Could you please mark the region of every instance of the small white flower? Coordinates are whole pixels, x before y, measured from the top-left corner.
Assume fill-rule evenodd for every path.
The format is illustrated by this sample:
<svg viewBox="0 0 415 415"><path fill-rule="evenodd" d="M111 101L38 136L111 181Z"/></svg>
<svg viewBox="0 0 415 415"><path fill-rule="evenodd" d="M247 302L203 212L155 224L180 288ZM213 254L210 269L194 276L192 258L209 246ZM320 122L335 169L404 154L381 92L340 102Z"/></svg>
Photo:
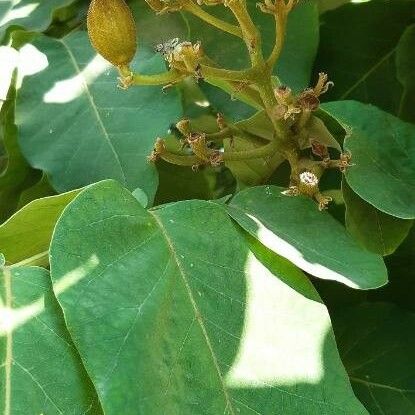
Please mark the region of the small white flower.
<svg viewBox="0 0 415 415"><path fill-rule="evenodd" d="M309 171L304 171L306 172L303 172L299 175L300 181L303 184L307 186L314 187L318 185L319 181L318 177L313 173Z"/></svg>

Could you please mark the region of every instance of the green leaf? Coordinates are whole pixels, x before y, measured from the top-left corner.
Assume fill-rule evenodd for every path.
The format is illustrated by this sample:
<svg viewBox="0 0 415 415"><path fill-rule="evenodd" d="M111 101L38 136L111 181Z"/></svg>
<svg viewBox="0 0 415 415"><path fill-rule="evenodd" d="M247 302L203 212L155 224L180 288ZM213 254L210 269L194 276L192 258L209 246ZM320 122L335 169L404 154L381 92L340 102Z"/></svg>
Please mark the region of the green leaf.
<svg viewBox="0 0 415 415"><path fill-rule="evenodd" d="M343 124L347 132L343 147L351 153L353 166L346 171L345 177L352 190L365 200L384 213L404 219L410 219L415 218L415 126L401 121L397 118L373 106L351 101L326 103L323 107Z"/></svg>
<svg viewBox="0 0 415 415"><path fill-rule="evenodd" d="M18 205L21 194L24 190L34 184L39 179L39 172L34 171L28 164L22 154L18 144L18 134L16 126L14 123L15 119L15 97L14 88L10 89L8 97L1 110L0 117L0 138L5 149L6 168L0 174L0 223L14 213Z"/></svg>
<svg viewBox="0 0 415 415"><path fill-rule="evenodd" d="M48 271L41 268L31 267L14 268L4 267L0 269L1 302L0 307L0 355L1 359L0 374L0 400L3 414L44 414L50 415L79 414L102 415L95 392L64 324L64 317L53 294Z"/></svg>
<svg viewBox="0 0 415 415"><path fill-rule="evenodd" d="M149 202L148 197L144 191L142 189L138 188L132 192L132 194L136 199L144 208L149 207Z"/></svg>
<svg viewBox="0 0 415 415"><path fill-rule="evenodd" d="M46 30L52 20L53 11L57 9L68 5L74 2L74 0L51 0L40 2L34 2L30 0L23 0L19 1L11 0L3 0L0 4L0 42L3 37L7 28L14 26L23 27L29 31L42 31Z"/></svg>
<svg viewBox="0 0 415 415"><path fill-rule="evenodd" d="M240 161L229 161L225 162L226 167L228 167L238 182L241 187L262 184L270 177L275 170L284 160L284 156L277 152L272 158L259 158ZM225 140L224 145L225 151L249 151L266 145L268 142L259 139L240 137L234 137L232 140L228 139Z"/></svg>
<svg viewBox="0 0 415 415"><path fill-rule="evenodd" d="M283 82L295 90L301 90L309 85L312 67L318 46L319 34L319 22L317 2L314 0L301 3L290 15L287 32L286 45L276 69L275 73ZM195 17L186 15L190 28L191 41L196 41L200 40L207 55L220 65L227 68L245 69L250 66L249 59L244 43L236 37L220 31ZM214 87L204 85L203 89L214 107L225 115L237 120L254 114L249 108L239 102L235 103ZM273 16L261 12L256 6L256 2L248 1L248 6L255 23L263 35L263 49L266 56L270 54L275 41L275 22ZM228 21L235 22L230 11L219 7L210 7L205 9L210 13L216 14Z"/></svg>
<svg viewBox="0 0 415 415"><path fill-rule="evenodd" d="M345 284L353 288L368 289L379 287L387 283L387 272L381 257L361 249L340 224L326 212L319 212L316 205L311 199L303 197L290 197L282 194L283 189L275 186L249 188L237 194L232 200L228 208L231 216L246 230L264 245L278 254L284 257L308 273L318 278L334 280Z"/></svg>
<svg viewBox="0 0 415 415"><path fill-rule="evenodd" d="M254 115L256 111L260 110L264 107L254 100L250 100L246 95L243 95L244 89L242 88L241 93L235 93L234 87L226 81L216 81L215 85L204 82L200 82L201 88L212 108L217 112L219 112L234 122L248 118Z"/></svg>
<svg viewBox="0 0 415 415"><path fill-rule="evenodd" d="M336 337L342 359L349 373L353 388L358 397L372 415L399 414L415 414L415 389L413 380L415 375L415 361L414 357L415 341L413 334L415 330L415 314L403 310L393 305L385 303L365 303L356 307L344 309L341 313L334 313L334 320Z"/></svg>
<svg viewBox="0 0 415 415"><path fill-rule="evenodd" d="M56 193L50 184L47 175L43 173L39 180L30 187L21 192L18 205L18 209L20 209L32 201L38 199L49 196L55 195Z"/></svg>
<svg viewBox="0 0 415 415"><path fill-rule="evenodd" d="M415 64L413 58L413 51L415 48L415 24L407 28L399 42L396 55L397 76L404 88L399 111L398 113L399 117L406 121L415 122L415 113L414 109L415 105Z"/></svg>
<svg viewBox="0 0 415 415"><path fill-rule="evenodd" d="M14 264L23 261L27 264L48 265L48 252L51 238L56 222L66 205L80 192L76 190L55 196L47 197L32 201L16 213L0 226L0 250L5 256L8 264Z"/></svg>
<svg viewBox="0 0 415 415"><path fill-rule="evenodd" d="M156 163L160 177L160 181L155 200L155 205L183 200L196 199L210 199L214 198L215 177L210 169L202 169L196 172L188 167L179 166L160 161Z"/></svg>
<svg viewBox="0 0 415 415"><path fill-rule="evenodd" d="M146 57L152 57L155 53L155 46L177 37L181 40L184 40L189 34L189 29L187 23L181 14L182 13L175 13L157 14L144 2L140 1L138 2L131 2L130 6L135 18L139 34L138 40L139 44L139 54L145 54Z"/></svg>
<svg viewBox="0 0 415 415"><path fill-rule="evenodd" d="M342 5L350 2L350 0L320 0L318 1L320 13L322 13L328 10L331 10L336 8L342 6Z"/></svg>
<svg viewBox="0 0 415 415"><path fill-rule="evenodd" d="M407 236L414 221L400 219L386 214L378 210L358 196L349 186L344 180L342 186L342 191L346 207L346 225L347 229L355 239L361 243L363 247L373 252L383 255L383 256L392 254Z"/></svg>
<svg viewBox="0 0 415 415"><path fill-rule="evenodd" d="M273 139L274 129L270 120L264 111L260 111L248 119L236 123L236 126L244 132L248 134L248 137L242 136L235 136L232 140L227 138L224 142L224 147L226 151L248 151L266 145ZM261 158L238 161L228 161L224 163L228 167L241 186L250 186L264 183L272 174L279 165L284 161L284 156L277 152L272 158Z"/></svg>
<svg viewBox="0 0 415 415"><path fill-rule="evenodd" d="M319 19L318 6L315 0L302 1L290 14L287 28L286 43L282 55L277 65L275 73L279 78L282 83L287 85L294 90L299 91L309 86L313 64L317 53L319 42L319 28L320 24ZM268 23L263 27L266 28L264 38L266 43L273 43L273 31L268 29L274 25Z"/></svg>
<svg viewBox="0 0 415 415"><path fill-rule="evenodd" d="M33 57L43 63L43 70L25 79L18 97L17 120L20 133L20 144L25 155L32 165L48 172L52 185L60 192L83 186L104 178L115 178L130 189L142 188L152 200L157 186L157 175L155 167L147 161L147 155L151 152L156 137L166 133L171 123L177 120L181 112L181 106L178 94L172 89L164 95L160 87L135 87L123 92L116 88L116 71L105 61L94 53L85 32L75 32L62 39L40 37L34 44ZM144 59L140 59L140 52L135 63L142 72L159 72L163 70L164 64L159 56L149 56L144 50Z"/></svg>
<svg viewBox="0 0 415 415"><path fill-rule="evenodd" d="M211 202L191 201L173 203L151 211L144 210L131 194L114 182L106 180L80 193L64 212L55 230L51 252L51 270L54 286L67 287L57 294L70 331L99 395L106 414L207 414L271 414L277 409L283 414L361 414L366 413L353 395L338 357L327 311L307 278L289 263L259 245L250 247L229 218L224 207Z"/></svg>
<svg viewBox="0 0 415 415"><path fill-rule="evenodd" d="M415 297L415 227L412 227L408 236L393 255L386 257L385 262L389 271L389 283L384 287L371 293L370 301L383 301L392 302L401 307L411 311L415 313L415 303L413 300Z"/></svg>
<svg viewBox="0 0 415 415"><path fill-rule="evenodd" d="M395 61L398 42L406 27L412 23L415 7L415 3L411 1L404 1L375 0L367 2L352 3L328 12L321 16L322 22L320 44L315 66L315 72L323 71L327 72L334 85L325 96L327 100L338 100L351 99L373 104L386 111L398 115L402 104L403 94L403 89L397 78Z"/></svg>

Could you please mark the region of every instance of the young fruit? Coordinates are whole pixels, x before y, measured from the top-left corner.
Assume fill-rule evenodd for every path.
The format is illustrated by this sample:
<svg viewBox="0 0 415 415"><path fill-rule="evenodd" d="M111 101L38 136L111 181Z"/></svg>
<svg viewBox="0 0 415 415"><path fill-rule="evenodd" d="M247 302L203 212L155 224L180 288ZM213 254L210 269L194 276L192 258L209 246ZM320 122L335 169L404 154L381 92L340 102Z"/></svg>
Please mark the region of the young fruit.
<svg viewBox="0 0 415 415"><path fill-rule="evenodd" d="M89 36L92 44L96 51L112 64L116 66L121 67L128 65L135 55L137 48L137 38L135 22L131 11L124 0L92 0L88 11L87 24Z"/></svg>

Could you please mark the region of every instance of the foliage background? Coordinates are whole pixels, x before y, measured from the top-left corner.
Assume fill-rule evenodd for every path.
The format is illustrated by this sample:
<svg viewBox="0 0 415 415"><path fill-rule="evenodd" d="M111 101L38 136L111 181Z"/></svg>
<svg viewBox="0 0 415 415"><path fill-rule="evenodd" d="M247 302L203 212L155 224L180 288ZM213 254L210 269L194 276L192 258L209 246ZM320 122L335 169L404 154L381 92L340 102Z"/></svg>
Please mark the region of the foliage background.
<svg viewBox="0 0 415 415"><path fill-rule="evenodd" d="M376 0L350 4L345 1L303 2L290 19L288 43L276 76L299 92L324 69L336 85L325 98L323 117L335 137L343 141L342 125L352 126L354 135L343 142L353 155L366 154L347 174L347 181L335 172L324 179L323 189L336 198L329 211L320 214L310 200L281 198L280 192L287 183L287 166L264 165L239 165L196 171L162 163L151 165L146 160L157 136L170 137L171 146L178 146L172 125L185 115L199 128L213 129L216 110L237 122L254 114L255 110L210 85L189 81L163 94L158 87L143 87L120 91L115 88L117 73L91 49L84 25L88 1L50 0L38 3L7 1L0 2L0 169L0 250L4 255L2 274L2 310L16 310L11 330L1 314L1 397L5 413L208 414L303 414L326 413L415 414L414 304L415 288L415 233L412 226L415 203L415 63L415 2L408 0ZM165 64L153 46L174 37L202 42L212 58L228 66L243 67L247 58L241 45L191 16L174 14L156 17L143 1L130 1L139 26L139 52L132 66L145 74L163 70ZM257 173L259 187L243 190L225 206L223 198L239 187L230 171L240 180L248 169ZM269 50L273 38L269 21L250 3ZM244 303L248 292L258 301L250 316ZM236 369L234 364L242 349L246 359ZM263 275L262 285L254 286L250 277ZM247 217L246 213L266 224L265 229ZM237 277L244 273L247 286ZM247 130L259 125L249 121ZM267 367L281 367L274 374Z"/></svg>

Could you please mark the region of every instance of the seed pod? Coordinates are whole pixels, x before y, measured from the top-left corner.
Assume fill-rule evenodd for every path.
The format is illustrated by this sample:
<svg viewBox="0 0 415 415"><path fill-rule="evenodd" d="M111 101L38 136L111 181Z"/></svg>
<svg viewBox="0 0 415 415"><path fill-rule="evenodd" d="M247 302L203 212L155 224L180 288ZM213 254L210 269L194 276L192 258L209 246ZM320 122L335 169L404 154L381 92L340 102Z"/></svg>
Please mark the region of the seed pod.
<svg viewBox="0 0 415 415"><path fill-rule="evenodd" d="M96 51L112 64L119 67L127 65L131 62L137 50L136 27L134 19L131 11L124 0L92 0L88 11L87 24L89 36L92 44Z"/></svg>

